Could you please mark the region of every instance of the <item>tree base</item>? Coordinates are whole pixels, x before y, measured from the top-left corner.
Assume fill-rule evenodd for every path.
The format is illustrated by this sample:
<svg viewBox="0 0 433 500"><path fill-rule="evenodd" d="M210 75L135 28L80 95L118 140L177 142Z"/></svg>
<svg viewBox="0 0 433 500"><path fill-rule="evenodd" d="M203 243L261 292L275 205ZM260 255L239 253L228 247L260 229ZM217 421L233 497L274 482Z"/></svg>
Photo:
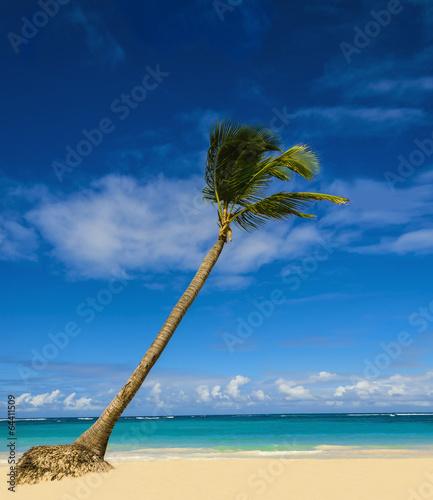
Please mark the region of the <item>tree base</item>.
<svg viewBox="0 0 433 500"><path fill-rule="evenodd" d="M78 477L93 472L107 472L114 468L109 463L102 459L86 448L82 446L71 444L72 445L40 446L30 448L19 460L16 467L16 482L18 485L27 484L33 484L43 481L50 481L59 480L65 477Z"/></svg>

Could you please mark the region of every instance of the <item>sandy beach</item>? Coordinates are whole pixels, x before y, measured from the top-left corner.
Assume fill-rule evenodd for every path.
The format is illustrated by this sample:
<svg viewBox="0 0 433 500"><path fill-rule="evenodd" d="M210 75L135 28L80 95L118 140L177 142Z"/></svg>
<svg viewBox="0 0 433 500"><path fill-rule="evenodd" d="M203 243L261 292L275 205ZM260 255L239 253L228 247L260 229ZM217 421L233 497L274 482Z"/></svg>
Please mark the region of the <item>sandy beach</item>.
<svg viewBox="0 0 433 500"><path fill-rule="evenodd" d="M103 475L91 474L81 478L66 479L56 482L46 482L18 487L15 494L7 491L6 482L7 467L1 467L2 485L2 498L40 500L117 500L122 499L171 500L253 500L261 498L268 500L422 500L433 498L433 460L429 458L406 458L384 459L293 459L207 460L184 460L112 463L116 467L111 473Z"/></svg>

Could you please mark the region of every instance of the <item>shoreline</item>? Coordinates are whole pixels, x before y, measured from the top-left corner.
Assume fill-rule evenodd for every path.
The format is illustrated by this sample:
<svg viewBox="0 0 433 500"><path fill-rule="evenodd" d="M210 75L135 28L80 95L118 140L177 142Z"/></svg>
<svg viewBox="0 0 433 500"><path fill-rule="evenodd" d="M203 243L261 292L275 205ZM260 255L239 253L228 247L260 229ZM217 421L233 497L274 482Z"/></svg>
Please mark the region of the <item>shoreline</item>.
<svg viewBox="0 0 433 500"><path fill-rule="evenodd" d="M311 459L321 460L368 459L374 458L381 459L404 459L408 458L421 459L428 458L433 459L433 447L428 445L421 447L388 447L362 446L320 445L309 449L282 449L278 450L262 449L231 449L180 447L153 447L130 450L120 449L108 449L105 458L109 463L136 462L172 461L183 460L187 461L194 460L201 460L205 461L212 460L231 461L235 460L286 459L306 460ZM0 467L6 466L8 454L1 452L0 457ZM17 455L17 460L24 454L20 451Z"/></svg>
<svg viewBox="0 0 433 500"><path fill-rule="evenodd" d="M404 500L424 498L427 491L433 491L433 452L430 458L402 458L388 459L380 458L319 460L314 458L299 459L259 458L252 460L245 459L225 460L184 460L126 461L113 463L115 469L105 474L90 474L77 478L67 478L60 481L43 482L33 485L18 486L14 495L15 500L57 500L61 499L76 500L87 498L94 500L114 500L120 498L140 498L145 494L147 498L162 500L251 500L262 498L269 500L310 500L314 498L322 500L367 500L375 499L386 500ZM1 466L2 488L6 488L6 474L8 467Z"/></svg>

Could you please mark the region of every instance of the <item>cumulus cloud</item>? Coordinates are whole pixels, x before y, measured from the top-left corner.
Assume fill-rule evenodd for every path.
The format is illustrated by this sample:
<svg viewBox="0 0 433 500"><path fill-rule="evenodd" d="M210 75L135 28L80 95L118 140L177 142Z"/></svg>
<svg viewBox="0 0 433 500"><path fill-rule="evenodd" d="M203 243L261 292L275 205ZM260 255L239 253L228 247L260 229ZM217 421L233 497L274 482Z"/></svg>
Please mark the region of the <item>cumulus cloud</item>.
<svg viewBox="0 0 433 500"><path fill-rule="evenodd" d="M132 406L134 414L153 415L163 414L210 413L224 413L232 411L251 411L252 406L271 413L294 411L326 411L331 406L336 406L342 411L368 411L375 407L391 406L395 411L413 411L418 407L428 408L433 412L433 371L416 374L398 374L365 378L345 374L323 371L316 374L299 373L288 379L284 378L272 379L268 378L254 379L245 376L205 378L182 374L167 376L160 381L150 380L145 383L147 397L142 400L136 398ZM106 392L97 394L97 400L88 395L77 397L75 392L63 394L57 389L51 392L33 395L30 391L17 397L16 401L20 411L38 413L45 417L48 411L54 411L57 416L60 412L100 410L108 404L113 395Z"/></svg>
<svg viewBox="0 0 433 500"><path fill-rule="evenodd" d="M154 405L159 408L161 408L165 406L165 402L161 398L162 388L161 383L157 382L153 387L150 392L146 399L148 401Z"/></svg>
<svg viewBox="0 0 433 500"><path fill-rule="evenodd" d="M267 395L265 394L263 390L259 389L259 390L252 391L251 395L252 399L262 402L266 400L271 400L271 398Z"/></svg>
<svg viewBox="0 0 433 500"><path fill-rule="evenodd" d="M43 408L46 409L68 410L80 411L100 409L101 406L93 404L92 398L83 396L77 399L75 391L62 399L63 396L60 390L57 389L49 393L38 394L34 396L30 393L25 393L16 398L16 404L21 410L26 411Z"/></svg>
<svg viewBox="0 0 433 500"><path fill-rule="evenodd" d="M77 399L75 398L76 392L72 393L63 400L64 409L70 411L92 410L102 408L98 405L92 405L92 399L83 396Z"/></svg>
<svg viewBox="0 0 433 500"><path fill-rule="evenodd" d="M221 399L223 398L223 394L221 392L221 387L222 386L218 385L212 388L211 394L214 399Z"/></svg>
<svg viewBox="0 0 433 500"><path fill-rule="evenodd" d="M195 389L198 395L198 401L201 401L206 403L211 402L211 400L209 388L207 385L201 385Z"/></svg>
<svg viewBox="0 0 433 500"><path fill-rule="evenodd" d="M296 385L295 381L288 381L281 378L276 380L276 384L279 392L285 395L285 398L289 400L302 400L315 399L312 395L309 390L300 385Z"/></svg>
<svg viewBox="0 0 433 500"><path fill-rule="evenodd" d="M374 404L395 404L396 402L406 405L411 404L417 406L433 406L433 372L428 372L424 374L414 375L406 375L396 374L389 377L380 377L372 379L361 379L352 384L341 385L335 389L334 397L346 402L353 402L359 400L364 401L368 400Z"/></svg>
<svg viewBox="0 0 433 500"><path fill-rule="evenodd" d="M249 383L251 380L250 378L239 375L232 379L226 387L225 391L231 398L235 399L239 399L240 397L240 392L239 387Z"/></svg>
<svg viewBox="0 0 433 500"><path fill-rule="evenodd" d="M228 405L238 401L244 401L251 397L251 395L245 394L241 394L240 387L249 383L251 379L238 374L235 378L231 379L225 387L223 391L221 389L223 385L215 385L211 390L208 384L200 384L195 390L198 397L196 402L215 403L219 406L221 406L221 404ZM257 396L255 396L256 400Z"/></svg>
<svg viewBox="0 0 433 500"><path fill-rule="evenodd" d="M16 398L16 403L17 407L23 404L30 405L35 408L37 408L55 403L59 400L60 390L55 390L50 393L46 393L33 396L29 393L25 393L20 396Z"/></svg>

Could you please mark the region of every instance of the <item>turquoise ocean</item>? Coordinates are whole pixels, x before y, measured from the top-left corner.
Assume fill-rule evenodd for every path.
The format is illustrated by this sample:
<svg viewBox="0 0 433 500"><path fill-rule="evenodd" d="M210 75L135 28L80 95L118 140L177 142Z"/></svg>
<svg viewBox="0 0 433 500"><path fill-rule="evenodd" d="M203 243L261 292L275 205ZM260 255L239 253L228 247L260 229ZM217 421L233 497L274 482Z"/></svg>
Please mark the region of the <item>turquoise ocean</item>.
<svg viewBox="0 0 433 500"><path fill-rule="evenodd" d="M121 417L115 427L110 439L107 455L108 460L139 460L239 458L315 458L368 457L433 456L433 413L399 413L353 414L279 414L257 415L181 416L151 416ZM18 455L33 446L44 444L70 444L97 419L96 418L58 418L16 419L16 436ZM7 421L3 418L0 422L0 431L5 445L0 454L0 464L6 464Z"/></svg>

